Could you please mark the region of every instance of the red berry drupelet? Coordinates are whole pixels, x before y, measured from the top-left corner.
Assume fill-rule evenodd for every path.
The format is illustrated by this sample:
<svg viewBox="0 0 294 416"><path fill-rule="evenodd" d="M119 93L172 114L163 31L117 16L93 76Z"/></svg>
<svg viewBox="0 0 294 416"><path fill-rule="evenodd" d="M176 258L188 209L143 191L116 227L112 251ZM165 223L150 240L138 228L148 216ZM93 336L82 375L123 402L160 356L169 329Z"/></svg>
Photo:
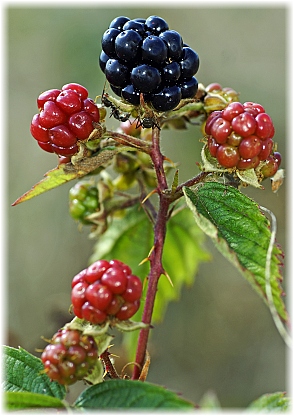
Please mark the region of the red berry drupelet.
<svg viewBox="0 0 294 416"><path fill-rule="evenodd" d="M37 102L40 113L35 115L32 120L30 130L32 135L37 141L40 147L45 151L58 154L60 156L72 156L78 152L78 142L86 140L94 129L93 122L99 122L100 117L98 108L92 99L88 98L88 92L86 88L79 84L75 83L70 83L63 86L61 90L57 89L48 90L39 95Z"/></svg>
<svg viewBox="0 0 294 416"><path fill-rule="evenodd" d="M59 330L53 337L50 344L46 346L41 356L45 371L49 378L60 383L60 384L69 385L88 376L93 369L99 357L98 356L97 344L92 336L83 334L80 330L64 329Z"/></svg>
<svg viewBox="0 0 294 416"><path fill-rule="evenodd" d="M98 260L87 268L83 270L74 277L72 283L72 288L71 299L74 314L79 318L89 321L90 323L99 325L104 323L109 318L115 318L119 320L127 320L133 316L139 308L142 294L142 283L138 276L133 275L131 269L126 265L118 260L113 260L109 261L103 260Z"/></svg>
<svg viewBox="0 0 294 416"><path fill-rule="evenodd" d="M220 111L214 111L208 116L205 127L205 132L207 135L207 143L208 149L212 157L216 158L218 162L222 167L229 168L236 168L241 170L254 169L262 162L264 162L264 167L260 170L265 178L274 175L278 169L281 162L281 158L278 152L273 152L274 143L272 138L275 132L272 120L260 104L252 102L246 102L242 104L239 102L232 102L224 109Z"/></svg>

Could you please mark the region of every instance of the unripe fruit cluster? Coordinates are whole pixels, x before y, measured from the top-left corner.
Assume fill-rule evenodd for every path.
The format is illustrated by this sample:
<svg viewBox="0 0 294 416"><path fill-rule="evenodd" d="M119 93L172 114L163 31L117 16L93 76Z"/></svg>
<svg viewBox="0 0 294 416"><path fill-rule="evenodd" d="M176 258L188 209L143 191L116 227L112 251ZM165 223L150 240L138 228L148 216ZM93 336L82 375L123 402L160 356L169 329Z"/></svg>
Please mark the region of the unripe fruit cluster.
<svg viewBox="0 0 294 416"><path fill-rule="evenodd" d="M132 317L139 309L142 292L142 283L138 276L133 275L131 269L126 265L118 260L113 260L109 261L103 260L98 260L87 268L83 270L73 278L71 298L73 311L78 318L84 319L93 324L102 324L106 321L108 317L112 318L114 317L119 320L126 320Z"/></svg>
<svg viewBox="0 0 294 416"><path fill-rule="evenodd" d="M46 346L41 356L45 371L49 378L60 383L60 384L69 385L81 380L90 374L98 359L97 344L92 336L82 334L80 330L60 329L53 337L50 344Z"/></svg>
<svg viewBox="0 0 294 416"><path fill-rule="evenodd" d="M263 176L267 177L275 174L281 162L281 155L277 152L273 152L273 137L275 132L272 120L260 104L246 101L243 105L239 102L232 102L224 109L220 111L213 111L206 120L205 131L207 135L207 145L211 156L215 157L221 166L227 168L236 168L242 170L256 168L263 161L268 168L263 168Z"/></svg>
<svg viewBox="0 0 294 416"><path fill-rule="evenodd" d="M90 182L82 181L77 183L69 190L69 212L73 219L77 220L86 225L92 223L86 219L89 215L97 211L99 206L98 195L98 188Z"/></svg>
<svg viewBox="0 0 294 416"><path fill-rule="evenodd" d="M198 80L194 77L199 67L199 58L197 53L183 42L182 36L178 32L169 29L167 22L159 16L151 16L146 19L139 18L131 20L127 17L121 16L112 21L102 37L102 50L99 60L100 66L115 93L129 103L135 105L140 105L140 94L143 93L145 102L151 103L154 109L158 111L170 111L178 105L181 99L194 97L198 88Z"/></svg>
<svg viewBox="0 0 294 416"><path fill-rule="evenodd" d="M76 83L70 83L63 86L62 89L55 89L47 90L38 96L37 103L40 113L33 116L30 129L32 135L37 141L40 147L44 150L51 153L55 153L60 156L72 156L78 152L78 141L82 141L86 140L94 129L93 122L99 122L99 111L93 100L89 98L87 89L81 85Z"/></svg>

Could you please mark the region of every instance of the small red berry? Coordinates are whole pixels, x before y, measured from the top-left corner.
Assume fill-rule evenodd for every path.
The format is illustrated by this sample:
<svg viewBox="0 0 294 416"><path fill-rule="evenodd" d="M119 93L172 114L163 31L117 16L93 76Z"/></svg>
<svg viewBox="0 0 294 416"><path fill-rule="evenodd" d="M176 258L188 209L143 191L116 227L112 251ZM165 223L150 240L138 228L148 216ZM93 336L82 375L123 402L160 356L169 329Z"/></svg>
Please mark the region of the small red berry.
<svg viewBox="0 0 294 416"><path fill-rule="evenodd" d="M52 146L50 142L46 143L45 143L38 141L38 143L39 147L46 151L47 152L54 153L54 148L53 150Z"/></svg>
<svg viewBox="0 0 294 416"><path fill-rule="evenodd" d="M95 282L87 287L85 294L87 301L88 301L96 308L102 311L103 311L108 307L112 300L113 296L113 292L106 286L98 282Z"/></svg>
<svg viewBox="0 0 294 416"><path fill-rule="evenodd" d="M140 302L138 299L137 301L131 302L125 302L117 313L116 316L116 318L122 320L126 320L133 316L138 310L140 306Z"/></svg>
<svg viewBox="0 0 294 416"><path fill-rule="evenodd" d="M83 101L83 108L92 118L94 122L99 122L100 118L100 114L98 108L94 102L91 98L88 98Z"/></svg>
<svg viewBox="0 0 294 416"><path fill-rule="evenodd" d="M215 138L216 142L220 144L224 144L226 141L231 132L231 126L230 122L221 117L216 119L213 123L211 127L211 135Z"/></svg>
<svg viewBox="0 0 294 416"><path fill-rule="evenodd" d="M62 88L63 92L65 90L72 90L78 93L82 100L85 100L88 96L88 90L84 87L81 85L77 83L69 83L65 85Z"/></svg>
<svg viewBox="0 0 294 416"><path fill-rule="evenodd" d="M83 140L87 139L92 131L93 131L93 120L90 114L85 111L81 111L79 112L74 114L69 118L68 122L70 130L75 134L78 139Z"/></svg>
<svg viewBox="0 0 294 416"><path fill-rule="evenodd" d="M245 111L248 112L255 117L259 114L261 113L265 113L265 110L263 106L257 103L251 102L245 102L243 105Z"/></svg>
<svg viewBox="0 0 294 416"><path fill-rule="evenodd" d="M257 167L260 161L258 156L254 156L256 157L246 159L242 159L242 157L237 164L237 168L243 170L245 170L255 168Z"/></svg>
<svg viewBox="0 0 294 416"><path fill-rule="evenodd" d="M269 139L262 140L262 148L258 156L260 160L266 160L269 156L271 153L273 148L273 144L274 144L272 139L271 138L267 138Z"/></svg>
<svg viewBox="0 0 294 416"><path fill-rule="evenodd" d="M124 272L120 267L116 266L112 266L104 273L101 279L101 282L107 286L114 294L121 294L126 290L127 284L127 278L125 273Z"/></svg>
<svg viewBox="0 0 294 416"><path fill-rule="evenodd" d="M266 113L262 113L257 115L255 119L257 124L256 130L255 134L262 139L272 138L274 135L274 128L271 117Z"/></svg>
<svg viewBox="0 0 294 416"><path fill-rule="evenodd" d="M58 146L54 144L51 144L51 147L54 153L61 156L68 156L75 155L78 151L78 147L77 145L69 146L71 147L66 147Z"/></svg>
<svg viewBox="0 0 294 416"><path fill-rule="evenodd" d="M44 143L48 143L50 140L49 136L48 135L48 129L45 128L40 125L40 121L39 118L40 118L39 114L35 114L33 118L31 124L30 131L33 137L40 142Z"/></svg>
<svg viewBox="0 0 294 416"><path fill-rule="evenodd" d="M43 109L45 102L50 101L56 101L56 99L60 93L62 91L58 89L50 89L40 94L37 100L37 105L39 109Z"/></svg>
<svg viewBox="0 0 294 416"><path fill-rule="evenodd" d="M213 111L208 117L206 121L205 128L205 133L209 135L211 134L211 128L214 122L217 118L221 117L222 111L216 110L218 111Z"/></svg>
<svg viewBox="0 0 294 416"><path fill-rule="evenodd" d="M75 136L69 128L65 125L59 125L49 129L48 134L52 144L55 144L56 146L63 147L70 147L76 144L77 140L76 136Z"/></svg>
<svg viewBox="0 0 294 416"><path fill-rule="evenodd" d="M208 136L208 143L207 141L209 151L212 157L216 157L217 150L220 145L220 144L216 142L216 141L212 136Z"/></svg>
<svg viewBox="0 0 294 416"><path fill-rule="evenodd" d="M239 102L233 102L229 104L228 105L222 112L222 118L226 119L224 120L232 121L232 119L238 115L243 113L244 112L244 108L242 104Z"/></svg>
<svg viewBox="0 0 294 416"><path fill-rule="evenodd" d="M227 168L231 168L236 166L240 158L239 153L237 148L226 144L222 145L220 145L217 151L216 156L218 163L222 166Z"/></svg>
<svg viewBox="0 0 294 416"><path fill-rule="evenodd" d="M84 278L88 283L92 283L101 279L102 276L105 272L110 266L109 262L105 260L98 260L87 268L86 270L85 268L85 274Z"/></svg>
<svg viewBox="0 0 294 416"><path fill-rule="evenodd" d="M252 135L247 137L242 140L239 146L239 153L241 158L247 159L252 158L258 155L262 149L262 141L257 136L253 135Z"/></svg>
<svg viewBox="0 0 294 416"><path fill-rule="evenodd" d="M82 101L79 95L76 91L72 90L65 90L60 93L56 99L56 103L61 109L63 111L67 114L72 114L77 112L81 110L82 108Z"/></svg>
<svg viewBox="0 0 294 416"><path fill-rule="evenodd" d="M57 106L55 102L51 101L46 101L43 108L42 111L41 109L39 121L41 125L45 128L51 128L60 124L62 124L66 122L67 121L67 117L65 113Z"/></svg>
<svg viewBox="0 0 294 416"><path fill-rule="evenodd" d="M246 137L254 134L256 127L256 122L254 118L250 113L246 112L243 113L233 118L231 124L232 128L235 132L243 137Z"/></svg>

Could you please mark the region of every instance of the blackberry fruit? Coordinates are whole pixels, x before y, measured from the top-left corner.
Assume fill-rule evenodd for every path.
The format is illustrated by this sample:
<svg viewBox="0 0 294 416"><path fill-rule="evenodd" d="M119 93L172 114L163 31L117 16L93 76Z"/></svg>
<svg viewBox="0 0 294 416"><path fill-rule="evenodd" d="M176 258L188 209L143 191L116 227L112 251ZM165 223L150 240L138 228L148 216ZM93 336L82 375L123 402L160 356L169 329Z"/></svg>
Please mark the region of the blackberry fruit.
<svg viewBox="0 0 294 416"><path fill-rule="evenodd" d="M261 165L260 170L264 178L275 175L281 161L279 155L279 165L273 153L273 137L275 132L272 120L261 105L257 103L249 102L242 104L239 102L231 102L225 109L211 112L206 121L205 132L207 135L207 145L210 155L216 159L220 165L226 168L236 168L241 170L254 169ZM211 88L217 88L217 85L212 84Z"/></svg>
<svg viewBox="0 0 294 416"><path fill-rule="evenodd" d="M142 282L137 276L133 275L131 269L123 263L117 260L105 261L107 260L98 260L86 269L82 271L73 278L72 285L72 292L71 296L73 311L77 317L84 319L94 324L103 324L109 318L116 318L120 320L126 320L132 317L139 309L142 292Z"/></svg>
<svg viewBox="0 0 294 416"><path fill-rule="evenodd" d="M70 385L79 380L83 379L90 374L94 367L98 358L98 352L97 345L93 337L88 335L83 335L81 331L68 329L60 329L53 337L50 344L46 346L41 356L45 371L49 378L64 385Z"/></svg>
<svg viewBox="0 0 294 416"><path fill-rule="evenodd" d="M185 43L178 32L170 29L167 22L159 16L150 16L146 19L140 18L133 19L123 16L119 16L112 21L102 37L102 51L99 57L99 68L104 72L112 90L127 102L134 105L140 105L140 94L144 93L144 100L151 103L156 111L169 111L175 108L181 99L194 98L198 88L198 83L195 77L199 67L199 55ZM166 105L162 104L165 98L167 99Z"/></svg>
<svg viewBox="0 0 294 416"><path fill-rule="evenodd" d="M30 131L32 135L37 141L40 147L47 152L55 153L59 156L71 156L77 153L79 149L78 144L79 140L86 140L94 129L93 122L99 122L100 116L98 108L92 99L88 98L88 92L86 88L79 84L75 83L70 83L63 86L61 90L57 89L48 90L40 94L37 100L37 105L40 111L40 114L35 114L31 122Z"/></svg>

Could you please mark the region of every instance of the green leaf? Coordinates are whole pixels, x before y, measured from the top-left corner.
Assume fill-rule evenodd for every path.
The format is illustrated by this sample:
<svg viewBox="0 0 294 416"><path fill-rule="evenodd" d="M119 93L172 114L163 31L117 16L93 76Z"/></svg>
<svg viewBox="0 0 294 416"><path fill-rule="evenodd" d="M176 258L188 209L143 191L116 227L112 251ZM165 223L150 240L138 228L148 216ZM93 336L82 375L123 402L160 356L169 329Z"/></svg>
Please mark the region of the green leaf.
<svg viewBox="0 0 294 416"><path fill-rule="evenodd" d="M57 165L57 167L47 172L44 176L45 178L36 184L28 191L16 200L12 205L13 206L37 196L75 179L81 178L107 163L114 157L114 155L123 150L123 148L105 148L96 155L81 160L74 164L70 163Z"/></svg>
<svg viewBox="0 0 294 416"><path fill-rule="evenodd" d="M31 409L34 408L64 408L64 403L60 399L51 396L47 396L43 394L26 392L5 392L4 399L5 407L9 410Z"/></svg>
<svg viewBox="0 0 294 416"><path fill-rule="evenodd" d="M193 404L181 398L174 393L159 386L145 382L126 380L111 380L91 387L84 391L79 397L74 404L75 407L85 409L158 409L191 410L195 408Z"/></svg>
<svg viewBox="0 0 294 416"><path fill-rule="evenodd" d="M277 392L269 394L265 394L251 403L247 409L251 412L253 411L256 412L285 412L290 410L290 399L285 396L285 392Z"/></svg>
<svg viewBox="0 0 294 416"><path fill-rule="evenodd" d="M235 265L242 274L267 303L265 269L266 271L266 259L271 237L270 225L269 221L261 212L258 206L254 201L243 194L236 188L216 182L208 182L197 187L194 191L188 188L184 189L186 201L193 213L196 222L203 231L211 237L219 251L231 262ZM283 293L280 283L282 279L280 270L282 251L275 243L273 247L270 268L270 284L275 307L279 315L286 322L288 317L284 304L281 297Z"/></svg>
<svg viewBox="0 0 294 416"><path fill-rule="evenodd" d="M4 391L13 392L26 392L37 393L54 397L61 399L65 398L66 391L64 387L58 383L51 381L47 375L43 373L44 367L40 359L27 352L27 351L21 348L17 349L12 347L4 346L4 361L6 376L2 385Z"/></svg>

